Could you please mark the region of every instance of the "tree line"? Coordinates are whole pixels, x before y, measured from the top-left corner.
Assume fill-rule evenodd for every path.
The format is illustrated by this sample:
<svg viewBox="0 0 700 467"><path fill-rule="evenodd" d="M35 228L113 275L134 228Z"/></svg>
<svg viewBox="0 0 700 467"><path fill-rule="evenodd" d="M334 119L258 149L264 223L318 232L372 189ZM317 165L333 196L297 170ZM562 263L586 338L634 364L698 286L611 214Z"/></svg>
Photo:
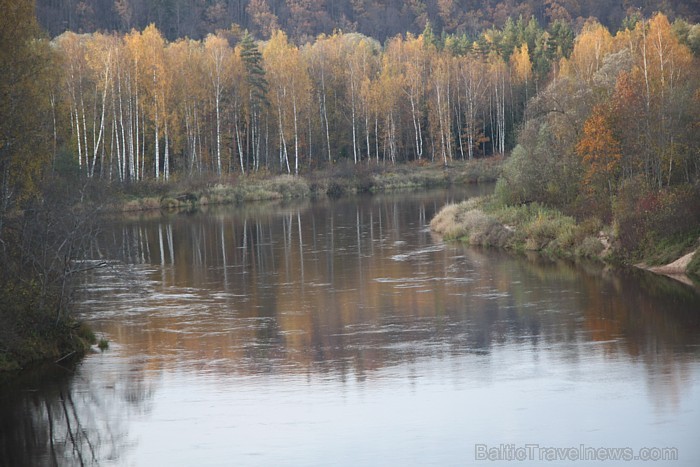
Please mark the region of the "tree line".
<svg viewBox="0 0 700 467"><path fill-rule="evenodd" d="M648 17L659 10L673 20L679 15L694 23L700 21L700 8L697 0L670 2L662 0L627 0L620 2L601 0L408 0L164 0L37 0L37 14L40 22L52 37L69 30L80 33L111 31L127 33L133 29L144 30L151 22L171 41L183 37L202 39L219 29L228 29L233 23L267 40L275 29L285 30L294 43L306 43L321 34L331 34L336 30L360 33L384 42L388 38L409 32L418 35L430 21L438 34L465 34L475 39L482 31L494 27L502 28L508 18L534 17L545 26L558 20L580 27L588 17L594 17L611 30L617 30L628 15L637 14Z"/></svg>
<svg viewBox="0 0 700 467"><path fill-rule="evenodd" d="M218 31L202 40L182 39L168 42L154 25L124 35L96 33L86 34L65 33L51 41L57 65L57 76L50 89L55 157L73 160L86 176L112 180L133 181L210 173L220 175L262 170L295 173L345 159L357 163L391 163L403 161L470 159L488 154L503 153L511 147L527 101L543 86L573 49L574 33L565 22L555 22L545 31L534 18L507 21L503 29L490 29L474 41L458 35L436 36L430 25L419 35L396 36L384 44L356 32L322 35L300 47L294 44L282 30L275 30L268 41L256 41L249 32L236 28Z"/></svg>

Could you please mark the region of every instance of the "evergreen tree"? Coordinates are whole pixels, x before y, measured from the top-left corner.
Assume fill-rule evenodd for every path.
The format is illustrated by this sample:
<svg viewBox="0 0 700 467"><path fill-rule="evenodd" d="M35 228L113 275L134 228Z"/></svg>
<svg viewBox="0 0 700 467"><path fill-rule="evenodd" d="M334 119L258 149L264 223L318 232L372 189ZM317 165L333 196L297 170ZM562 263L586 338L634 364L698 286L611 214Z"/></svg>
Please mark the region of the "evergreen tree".
<svg viewBox="0 0 700 467"><path fill-rule="evenodd" d="M555 56L568 58L573 50L574 40L574 33L569 24L561 20L555 20L550 26L550 49Z"/></svg>
<svg viewBox="0 0 700 467"><path fill-rule="evenodd" d="M249 148L252 153L253 159L253 166L257 170L260 164L261 134L261 117L263 108L268 106L267 94L269 86L265 74L262 55L252 36L245 30L241 43L241 59L244 65L247 85L249 89L249 98L248 133Z"/></svg>
<svg viewBox="0 0 700 467"><path fill-rule="evenodd" d="M265 74L262 55L252 36L246 29L241 42L241 58L245 66L247 83L250 86L252 99L259 105L266 105L267 101L268 83Z"/></svg>

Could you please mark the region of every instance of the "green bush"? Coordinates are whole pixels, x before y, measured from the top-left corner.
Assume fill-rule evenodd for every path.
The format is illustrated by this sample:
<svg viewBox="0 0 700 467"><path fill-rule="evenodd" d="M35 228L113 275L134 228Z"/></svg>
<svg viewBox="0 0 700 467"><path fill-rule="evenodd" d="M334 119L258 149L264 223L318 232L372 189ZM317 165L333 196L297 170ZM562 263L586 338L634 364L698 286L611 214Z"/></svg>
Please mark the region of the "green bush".
<svg viewBox="0 0 700 467"><path fill-rule="evenodd" d="M509 205L516 205L535 202L562 209L570 207L577 197L581 171L579 159L574 153L562 134L567 127L558 127L546 122L531 120L526 123L520 133L519 142L503 166L503 172L494 192L501 203Z"/></svg>
<svg viewBox="0 0 700 467"><path fill-rule="evenodd" d="M557 211L540 209L536 216L524 227L526 238L525 248L529 250L547 250L568 251L574 244L574 240L575 222L573 218L563 215Z"/></svg>
<svg viewBox="0 0 700 467"><path fill-rule="evenodd" d="M109 348L109 343L107 339L103 337L99 340L98 344L98 348L102 351L104 352L105 351Z"/></svg>

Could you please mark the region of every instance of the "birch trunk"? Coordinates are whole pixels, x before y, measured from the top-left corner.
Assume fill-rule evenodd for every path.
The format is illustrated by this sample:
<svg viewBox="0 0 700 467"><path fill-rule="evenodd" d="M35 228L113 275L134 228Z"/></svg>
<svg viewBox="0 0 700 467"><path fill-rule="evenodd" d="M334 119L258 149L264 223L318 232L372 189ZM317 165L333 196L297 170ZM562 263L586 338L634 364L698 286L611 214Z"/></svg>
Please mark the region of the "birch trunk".
<svg viewBox="0 0 700 467"><path fill-rule="evenodd" d="M325 129L327 146L328 156L328 163L332 162L331 148L330 143L329 129L329 125L327 113L326 98L325 77L324 72L322 67L321 67L322 99L322 112L325 124Z"/></svg>
<svg viewBox="0 0 700 467"><path fill-rule="evenodd" d="M160 175L160 168L159 139L159 116L158 109L157 94L154 93L155 133L154 131L155 154L155 179L159 181ZM153 78L154 92L157 87L157 78L155 68L153 74Z"/></svg>
<svg viewBox="0 0 700 467"><path fill-rule="evenodd" d="M292 93L293 110L294 122L294 134L295 156L295 175L299 175L299 152L298 123L297 104L296 97L296 93Z"/></svg>

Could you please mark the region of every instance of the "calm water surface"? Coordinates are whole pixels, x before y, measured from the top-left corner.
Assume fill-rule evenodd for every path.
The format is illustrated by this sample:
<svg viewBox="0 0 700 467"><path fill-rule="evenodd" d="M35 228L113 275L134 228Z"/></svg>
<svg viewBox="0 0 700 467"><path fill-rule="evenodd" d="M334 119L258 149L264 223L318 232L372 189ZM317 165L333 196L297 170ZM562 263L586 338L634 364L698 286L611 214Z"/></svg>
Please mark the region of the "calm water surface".
<svg viewBox="0 0 700 467"><path fill-rule="evenodd" d="M445 243L430 233L427 224L441 205L476 193L441 191L284 205L260 205L110 222L93 252L110 263L86 279L80 290L80 313L111 344L108 351L90 355L74 368L54 365L0 388L0 465L427 465L507 464L477 459L478 448L504 458L511 448L528 451L524 466L538 463L550 447L573 448L590 456L594 448L631 448L634 456L644 447L678 449L651 455L677 452L678 460L646 463L652 465L698 466L700 461L700 294L684 285L642 273L620 273ZM635 465L629 462L569 459L545 465Z"/></svg>

